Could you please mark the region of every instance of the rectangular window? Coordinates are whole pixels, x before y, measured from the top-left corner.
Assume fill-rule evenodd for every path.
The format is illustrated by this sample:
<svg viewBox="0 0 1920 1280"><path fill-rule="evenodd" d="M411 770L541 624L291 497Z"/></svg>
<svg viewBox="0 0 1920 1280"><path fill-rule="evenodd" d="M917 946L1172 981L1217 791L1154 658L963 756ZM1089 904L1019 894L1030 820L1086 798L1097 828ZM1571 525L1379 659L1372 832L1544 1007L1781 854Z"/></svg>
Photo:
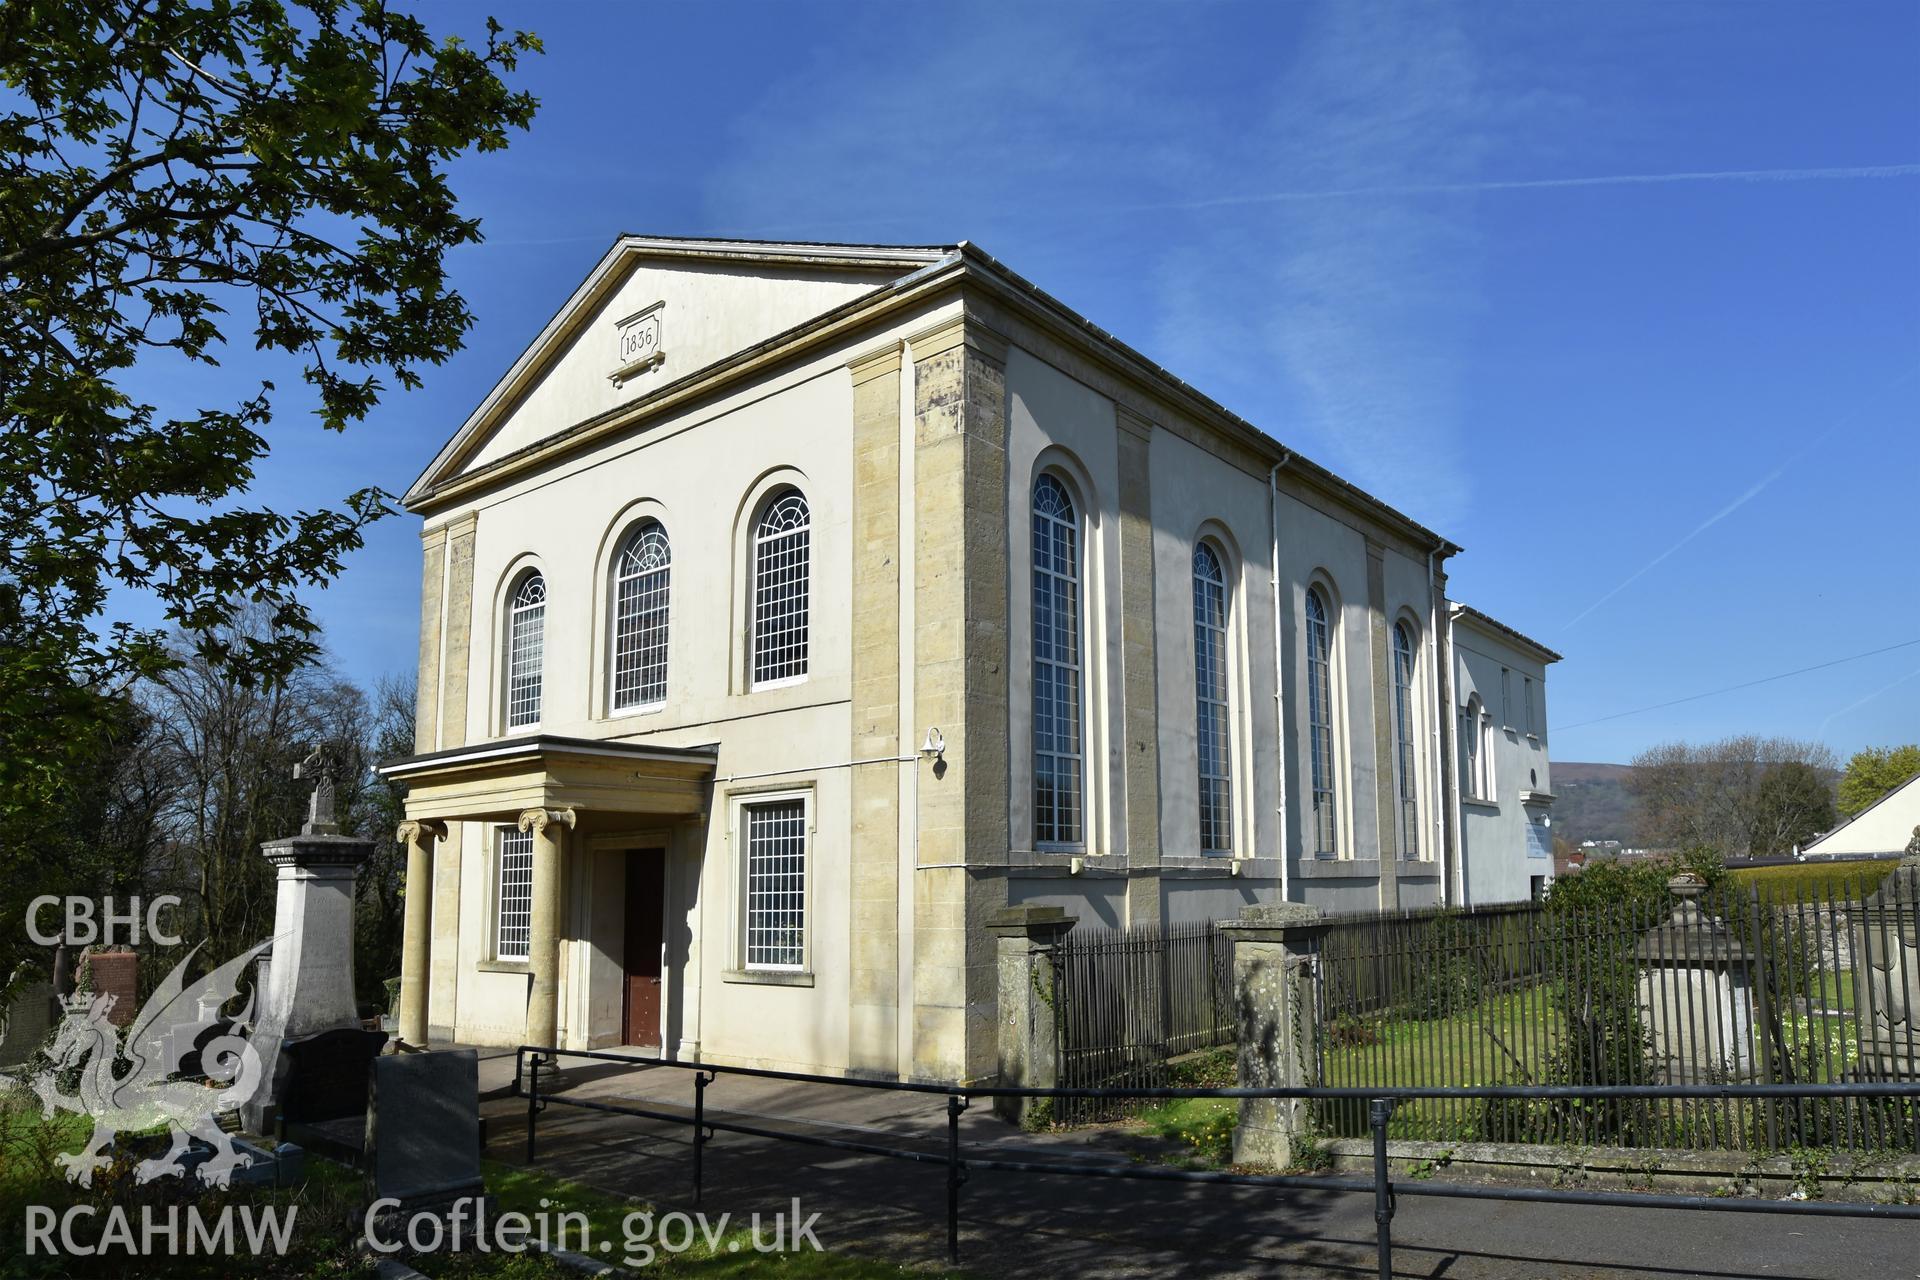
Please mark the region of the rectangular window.
<svg viewBox="0 0 1920 1280"><path fill-rule="evenodd" d="M1501 671L1501 728L1508 729L1513 728L1514 722L1511 707L1511 670L1503 667Z"/></svg>
<svg viewBox="0 0 1920 1280"><path fill-rule="evenodd" d="M1529 675L1523 682L1525 726L1528 736L1537 736L1534 682Z"/></svg>
<svg viewBox="0 0 1920 1280"><path fill-rule="evenodd" d="M745 968L769 970L801 970L805 962L805 893L807 842L807 802L802 796L745 805L741 809L745 860Z"/></svg>
<svg viewBox="0 0 1920 1280"><path fill-rule="evenodd" d="M514 828L500 828L497 833L497 850L495 958L502 960L527 960L530 948L531 892L533 857L533 834Z"/></svg>

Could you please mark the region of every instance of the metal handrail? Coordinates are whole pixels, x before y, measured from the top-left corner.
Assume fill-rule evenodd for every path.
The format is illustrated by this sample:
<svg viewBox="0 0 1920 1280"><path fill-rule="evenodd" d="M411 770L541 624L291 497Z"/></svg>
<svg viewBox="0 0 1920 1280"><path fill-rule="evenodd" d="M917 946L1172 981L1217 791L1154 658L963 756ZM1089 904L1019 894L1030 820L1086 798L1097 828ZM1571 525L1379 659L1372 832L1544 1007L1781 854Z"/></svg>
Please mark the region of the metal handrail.
<svg viewBox="0 0 1920 1280"><path fill-rule="evenodd" d="M703 1198L704 1146L720 1131L947 1167L948 1259L958 1263L959 1189L974 1170L1337 1191L1374 1194L1380 1277L1389 1280L1392 1268L1391 1224L1399 1195L1709 1211L1920 1220L1920 1205L1847 1202L1758 1200L1702 1196L1427 1182L1394 1183L1389 1175L1387 1128L1396 1102L1428 1098L1715 1098L1920 1097L1920 1080L1810 1084L1552 1085L1509 1086L1093 1088L939 1084L635 1057L615 1053L523 1045L516 1050L515 1093L528 1099L526 1160L535 1163L537 1116L549 1103L676 1123L692 1122L694 1204ZM1139 1165L1066 1163L962 1155L958 1122L973 1098L1170 1099L1367 1100L1373 1144L1372 1178L1173 1169ZM705 1087L721 1075L939 1096L947 1099L945 1153L766 1128L707 1117ZM615 1063L634 1070L674 1069L694 1072L695 1098L690 1115L539 1093L539 1075L561 1057Z"/></svg>

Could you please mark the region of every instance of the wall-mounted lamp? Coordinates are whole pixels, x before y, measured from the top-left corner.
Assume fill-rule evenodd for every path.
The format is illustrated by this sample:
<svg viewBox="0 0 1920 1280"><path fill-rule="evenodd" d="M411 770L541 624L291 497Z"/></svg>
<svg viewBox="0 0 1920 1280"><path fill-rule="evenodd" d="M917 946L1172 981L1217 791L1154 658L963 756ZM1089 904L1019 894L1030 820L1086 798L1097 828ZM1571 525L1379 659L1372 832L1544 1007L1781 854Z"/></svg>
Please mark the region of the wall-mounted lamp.
<svg viewBox="0 0 1920 1280"><path fill-rule="evenodd" d="M929 728L918 753L925 759L930 761L942 759L944 754L945 742L944 737L938 727Z"/></svg>

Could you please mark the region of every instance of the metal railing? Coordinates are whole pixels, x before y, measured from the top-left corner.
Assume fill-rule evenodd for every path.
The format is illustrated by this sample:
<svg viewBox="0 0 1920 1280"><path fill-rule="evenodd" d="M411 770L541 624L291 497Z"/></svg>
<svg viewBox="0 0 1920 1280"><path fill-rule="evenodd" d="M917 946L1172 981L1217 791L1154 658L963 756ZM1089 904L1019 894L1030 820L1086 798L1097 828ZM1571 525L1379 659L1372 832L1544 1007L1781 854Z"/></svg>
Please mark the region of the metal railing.
<svg viewBox="0 0 1920 1280"><path fill-rule="evenodd" d="M1231 945L1211 921L1169 925L1147 925L1067 934L1055 952L1054 1006L1061 1084L1068 1087L1121 1089L1167 1087L1169 1058L1229 1041L1235 1036ZM1062 1105L1059 1118L1078 1122L1110 1118L1128 1108L1118 1096L1102 1102Z"/></svg>
<svg viewBox="0 0 1920 1280"><path fill-rule="evenodd" d="M1808 1200L1769 1200L1425 1181L1394 1182L1389 1168L1388 1131L1396 1106L1432 1099L1671 1100L1920 1098L1920 1081L1807 1084L1732 1084L1350 1088L1036 1088L948 1085L825 1075L694 1062L642 1059L620 1054L522 1045L516 1055L515 1093L527 1099L526 1160L536 1163L538 1114L551 1104L692 1126L692 1194L699 1205L704 1191L704 1147L723 1132L945 1167L948 1261L959 1262L960 1189L975 1172L986 1171L1332 1191L1374 1196L1379 1277L1389 1280L1392 1272L1392 1224L1400 1196L1835 1217L1920 1220L1920 1204ZM960 1140L960 1119L975 1098L1080 1100L1221 1098L1363 1103L1367 1107L1372 1143L1372 1177L1174 1169L1134 1164L1065 1164L965 1153ZM708 1116L705 1089L720 1075L944 1097L946 1101L945 1149L939 1153L854 1139L779 1130ZM694 1096L690 1115L540 1092L540 1078L562 1058L616 1063L632 1069L686 1071L693 1075Z"/></svg>
<svg viewBox="0 0 1920 1280"><path fill-rule="evenodd" d="M1913 916L1868 906L1879 877L1810 886L1727 885L1701 893L1688 909L1672 897L1334 919L1314 943L1313 1082L1336 1087L1772 1083L1808 1085L1920 1075L1920 1037L1898 1010L1897 980L1869 958L1894 953ZM1391 1137L1429 1140L1596 1144L1777 1153L1797 1146L1920 1151L1920 1107L1806 1093L1787 1100L1669 1094L1632 1106L1578 1106L1522 1098L1487 1104L1483 1095L1433 1095L1395 1110ZM1371 1123L1364 1107L1319 1107L1319 1120L1329 1133L1362 1137Z"/></svg>

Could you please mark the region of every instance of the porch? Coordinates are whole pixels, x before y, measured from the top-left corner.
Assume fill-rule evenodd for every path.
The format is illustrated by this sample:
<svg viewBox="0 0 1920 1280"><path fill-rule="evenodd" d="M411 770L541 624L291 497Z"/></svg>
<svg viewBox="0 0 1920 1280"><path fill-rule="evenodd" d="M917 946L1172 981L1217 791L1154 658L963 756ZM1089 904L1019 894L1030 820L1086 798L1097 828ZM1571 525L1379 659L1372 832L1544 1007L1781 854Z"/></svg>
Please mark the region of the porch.
<svg viewBox="0 0 1920 1280"><path fill-rule="evenodd" d="M534 735L421 754L382 766L380 773L409 787L399 838L408 848L399 1023L400 1040L419 1047L429 1043L429 984L438 947L458 946L458 919L435 921L436 847L458 823L498 834L498 847L484 850L491 913L480 960L462 966L455 979L525 987L522 1042L592 1049L626 1043L661 1050L670 1017L685 1026L692 984L674 985L693 942L683 927L676 937L669 908L676 896L673 862L691 857L696 877L718 748L646 746L622 742Z"/></svg>

